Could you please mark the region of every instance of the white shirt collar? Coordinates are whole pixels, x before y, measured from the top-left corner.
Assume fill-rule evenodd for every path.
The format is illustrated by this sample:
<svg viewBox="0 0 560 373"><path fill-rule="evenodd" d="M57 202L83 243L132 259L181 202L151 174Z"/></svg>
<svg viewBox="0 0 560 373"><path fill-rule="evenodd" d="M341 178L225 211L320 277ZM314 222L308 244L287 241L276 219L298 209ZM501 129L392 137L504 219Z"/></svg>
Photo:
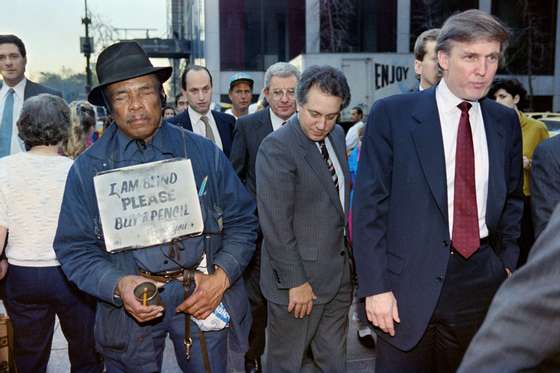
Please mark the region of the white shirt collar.
<svg viewBox="0 0 560 373"><path fill-rule="evenodd" d="M4 99L10 88L14 88L15 94L17 98L22 100L22 102L24 98L25 86L26 88L27 79L24 77L20 82L13 87L8 86L8 84L4 81L0 90L0 102Z"/></svg>
<svg viewBox="0 0 560 373"><path fill-rule="evenodd" d="M188 107L187 109L189 117L191 121L191 125L193 126L197 123L199 122L200 118L204 115L205 115L209 118L213 117L210 109L207 113L203 114L197 112L189 106Z"/></svg>
<svg viewBox="0 0 560 373"><path fill-rule="evenodd" d="M279 117L270 109L270 117L272 124L273 130L275 130L281 127L283 123L288 121L293 115L289 118L285 120Z"/></svg>
<svg viewBox="0 0 560 373"><path fill-rule="evenodd" d="M454 94L451 91L447 85L443 77L440 82L436 88L436 94L440 100L438 104L441 103L443 107L439 108L442 112L448 113L456 110L460 110L457 106L462 102L467 100L459 98ZM467 101L472 104L471 110L474 108L478 109L479 101Z"/></svg>

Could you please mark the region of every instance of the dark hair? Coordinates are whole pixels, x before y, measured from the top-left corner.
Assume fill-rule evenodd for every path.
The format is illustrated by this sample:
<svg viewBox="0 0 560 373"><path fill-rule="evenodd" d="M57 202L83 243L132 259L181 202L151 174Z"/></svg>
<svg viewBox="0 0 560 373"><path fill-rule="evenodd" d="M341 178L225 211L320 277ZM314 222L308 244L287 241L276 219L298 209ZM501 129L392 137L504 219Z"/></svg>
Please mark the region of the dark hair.
<svg viewBox="0 0 560 373"><path fill-rule="evenodd" d="M25 46L23 42L20 38L15 35L11 34L6 34L8 35L0 35L0 45L5 44L15 44L17 47L20 53L23 58L26 58L26 50Z"/></svg>
<svg viewBox="0 0 560 373"><path fill-rule="evenodd" d="M307 102L307 94L312 87L317 87L323 92L329 95L339 97L342 99L341 110L347 107L350 101L351 96L349 87L345 76L341 71L333 67L325 65L321 66L314 65L305 70L302 74L296 89L296 99L301 106Z"/></svg>
<svg viewBox="0 0 560 373"><path fill-rule="evenodd" d="M508 28L497 18L483 11L476 9L471 9L451 16L447 19L441 29L437 39L436 48L436 53L440 50L448 54L451 52L451 41L464 42L470 42L478 40L490 40L500 42L500 49L502 53L505 51L510 34Z"/></svg>
<svg viewBox="0 0 560 373"><path fill-rule="evenodd" d="M498 90L503 89L513 97L517 95L519 96L519 103L517 104L518 108L523 108L527 98L527 92L519 80L515 79L495 79L487 95L488 98L495 99L495 95Z"/></svg>
<svg viewBox="0 0 560 373"><path fill-rule="evenodd" d="M432 41L436 41L440 30L439 28L435 28L424 31L420 34L416 40L414 46L414 51L415 59L419 61L423 61L424 57L427 52L426 47L427 42Z"/></svg>
<svg viewBox="0 0 560 373"><path fill-rule="evenodd" d="M199 65L188 65L183 72L181 76L181 85L183 90L186 90L186 76L189 71L206 71L209 77L211 88L213 84L212 76L207 68L203 66Z"/></svg>
<svg viewBox="0 0 560 373"><path fill-rule="evenodd" d="M63 99L57 96L49 94L41 94L30 98L25 101L17 124L19 136L28 148L40 145L56 145L67 139L70 125L70 109Z"/></svg>
<svg viewBox="0 0 560 373"><path fill-rule="evenodd" d="M171 105L166 105L162 107L162 116L164 115L166 110L171 109L169 110L173 110L174 114L176 114L176 108Z"/></svg>
<svg viewBox="0 0 560 373"><path fill-rule="evenodd" d="M351 109L354 110L359 114L359 115L363 117L363 111L361 107L359 106L355 106Z"/></svg>

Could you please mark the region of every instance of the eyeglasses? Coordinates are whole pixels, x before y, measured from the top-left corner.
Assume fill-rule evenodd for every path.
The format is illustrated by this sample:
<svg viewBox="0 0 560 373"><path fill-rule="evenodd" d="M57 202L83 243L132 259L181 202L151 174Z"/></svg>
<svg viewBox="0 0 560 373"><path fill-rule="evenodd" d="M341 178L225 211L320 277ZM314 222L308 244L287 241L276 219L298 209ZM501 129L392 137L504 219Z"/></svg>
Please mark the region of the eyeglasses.
<svg viewBox="0 0 560 373"><path fill-rule="evenodd" d="M290 99L295 97L295 89L289 88L291 89L275 89L270 92L270 94L273 99L278 100L282 99L285 95Z"/></svg>

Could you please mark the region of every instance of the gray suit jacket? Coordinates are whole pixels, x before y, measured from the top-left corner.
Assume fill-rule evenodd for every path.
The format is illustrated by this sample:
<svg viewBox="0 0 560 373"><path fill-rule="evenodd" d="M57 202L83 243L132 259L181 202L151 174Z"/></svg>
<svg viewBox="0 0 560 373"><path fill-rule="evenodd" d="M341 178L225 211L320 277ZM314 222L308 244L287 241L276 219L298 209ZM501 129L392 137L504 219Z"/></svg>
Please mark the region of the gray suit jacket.
<svg viewBox="0 0 560 373"><path fill-rule="evenodd" d="M534 227L535 237L538 237L545 228L555 207L560 201L560 136L556 136L541 142L534 152L532 160L530 184L533 221Z"/></svg>
<svg viewBox="0 0 560 373"><path fill-rule="evenodd" d="M265 137L273 131L273 127L270 117L270 108L241 117L237 120L230 156L230 160L237 174L248 190L254 197L256 194L256 186L255 167L258 148Z"/></svg>
<svg viewBox="0 0 560 373"><path fill-rule="evenodd" d="M61 97L63 97L61 92L56 90L54 90L43 85L34 82L28 79L27 80L27 81L24 92L24 100L25 100L31 97L44 93L52 94Z"/></svg>
<svg viewBox="0 0 560 373"><path fill-rule="evenodd" d="M39 84L27 79L26 85L24 91L24 100L25 100L31 97L36 96L43 93L47 93L55 95L63 98L61 91L54 90L43 85ZM0 89L3 85L0 81Z"/></svg>
<svg viewBox="0 0 560 373"><path fill-rule="evenodd" d="M344 235L346 223L346 215L341 205L339 197L324 160L316 144L307 138L300 126L298 118L294 115L285 126L266 137L259 148L256 163L257 197L260 224L264 237L261 262L261 287L264 297L274 303L288 305L288 290L309 281L317 298L316 303L321 304L330 301L337 293L341 283L344 266L348 264L348 253L345 246ZM346 162L344 133L341 127L336 126L329 136L344 174L347 206L350 184L350 178Z"/></svg>
<svg viewBox="0 0 560 373"><path fill-rule="evenodd" d="M560 209L556 208L548 224L532 248L528 262L513 274L511 278L506 280L495 296L485 320L482 326L472 341L459 370L464 373L477 372L524 372L531 371L554 372L560 371L560 340L559 336L560 326L560 243L559 237L560 227Z"/></svg>

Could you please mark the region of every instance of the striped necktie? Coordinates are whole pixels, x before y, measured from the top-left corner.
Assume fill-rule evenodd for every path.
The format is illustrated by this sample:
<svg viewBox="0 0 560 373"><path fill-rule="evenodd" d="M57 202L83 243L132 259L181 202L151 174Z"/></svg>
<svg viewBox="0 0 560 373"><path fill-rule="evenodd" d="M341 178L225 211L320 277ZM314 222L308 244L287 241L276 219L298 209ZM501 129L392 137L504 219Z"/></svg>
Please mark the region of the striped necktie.
<svg viewBox="0 0 560 373"><path fill-rule="evenodd" d="M2 118L0 126L0 157L6 156L10 154L11 146L12 135L13 119L14 95L15 92L13 88L10 88L7 93L5 98Z"/></svg>
<svg viewBox="0 0 560 373"><path fill-rule="evenodd" d="M318 141L321 153L324 159L332 179L334 185L337 191L339 191L339 186L338 177L333 163L329 156L329 154L324 140L320 140L322 141Z"/></svg>

